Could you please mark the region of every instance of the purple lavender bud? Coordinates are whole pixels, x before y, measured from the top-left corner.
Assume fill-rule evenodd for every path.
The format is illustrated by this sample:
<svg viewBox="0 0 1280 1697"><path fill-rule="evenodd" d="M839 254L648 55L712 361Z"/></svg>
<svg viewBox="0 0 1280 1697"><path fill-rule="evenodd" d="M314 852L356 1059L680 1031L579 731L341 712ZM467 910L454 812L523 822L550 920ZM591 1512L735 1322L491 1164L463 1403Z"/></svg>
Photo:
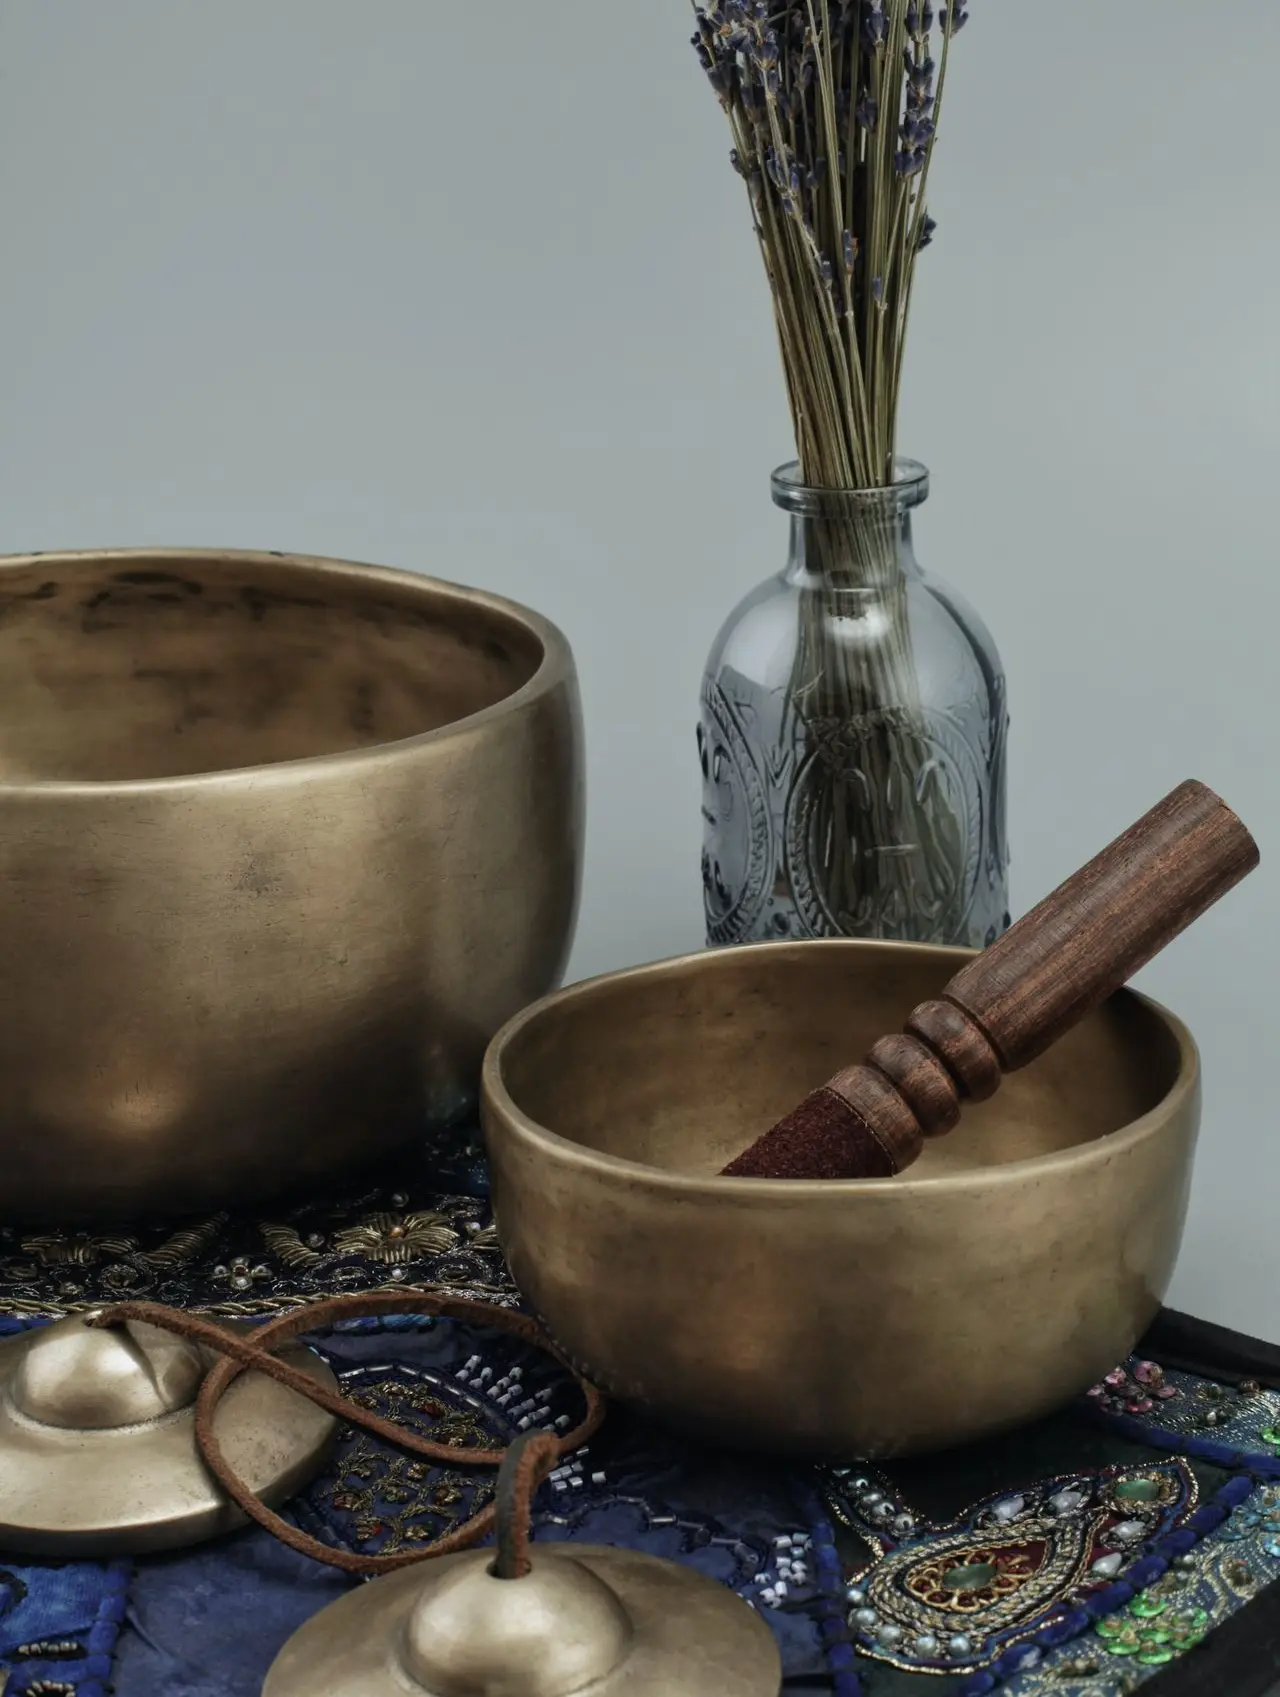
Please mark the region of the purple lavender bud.
<svg viewBox="0 0 1280 1697"><path fill-rule="evenodd" d="M873 50L885 40L888 32L888 23L883 4L878 0L873 0L862 14L862 32L864 45Z"/></svg>
<svg viewBox="0 0 1280 1697"><path fill-rule="evenodd" d="M871 284L871 295L874 302L878 305L884 304L884 280L880 277L873 277Z"/></svg>
<svg viewBox="0 0 1280 1697"><path fill-rule="evenodd" d="M911 113L904 121L900 129L901 138L907 150L914 152L925 149L933 136L935 129L933 121L927 118L920 118Z"/></svg>
<svg viewBox="0 0 1280 1697"><path fill-rule="evenodd" d="M869 93L865 92L860 95L854 110L854 120L859 127L869 132L874 132L878 121L878 103Z"/></svg>
<svg viewBox="0 0 1280 1697"><path fill-rule="evenodd" d="M731 166L735 173L745 178L747 173L740 154L738 150L735 148L730 151L729 157Z"/></svg>
<svg viewBox="0 0 1280 1697"><path fill-rule="evenodd" d="M918 174L923 168L927 157L926 149L908 147L897 152L894 157L894 167L897 174L905 178Z"/></svg>
<svg viewBox="0 0 1280 1697"><path fill-rule="evenodd" d="M942 27L950 34L957 33L968 21L968 13L965 9L964 0L958 0L953 7L943 7L941 14Z"/></svg>
<svg viewBox="0 0 1280 1697"><path fill-rule="evenodd" d="M696 35L692 40L700 63L717 97L724 106L729 100L732 86L733 70L717 61L703 39Z"/></svg>
<svg viewBox="0 0 1280 1697"><path fill-rule="evenodd" d="M734 7L715 7L705 14L706 23L710 28L721 51L727 53L735 53L747 44L747 36Z"/></svg>
<svg viewBox="0 0 1280 1697"><path fill-rule="evenodd" d="M906 77L911 89L926 95L931 92L936 68L935 61L930 57L917 61L909 49L904 54Z"/></svg>
<svg viewBox="0 0 1280 1697"><path fill-rule="evenodd" d="M828 289L834 292L834 273L832 265L829 259L823 256L820 261L820 269L823 280Z"/></svg>
<svg viewBox="0 0 1280 1697"><path fill-rule="evenodd" d="M858 247L856 240L849 230L845 229L842 234L842 243L843 257L846 274L852 276L856 263Z"/></svg>
<svg viewBox="0 0 1280 1697"><path fill-rule="evenodd" d="M918 245L918 251L922 251L930 245L937 227L936 221L926 214L921 223Z"/></svg>

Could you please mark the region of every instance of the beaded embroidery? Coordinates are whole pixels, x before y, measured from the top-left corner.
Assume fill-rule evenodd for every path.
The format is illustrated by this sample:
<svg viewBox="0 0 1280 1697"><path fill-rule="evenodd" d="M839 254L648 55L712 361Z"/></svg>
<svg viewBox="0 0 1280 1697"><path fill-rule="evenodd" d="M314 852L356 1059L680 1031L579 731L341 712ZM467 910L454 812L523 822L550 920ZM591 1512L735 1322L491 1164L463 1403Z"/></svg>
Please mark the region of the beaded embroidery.
<svg viewBox="0 0 1280 1697"><path fill-rule="evenodd" d="M892 1469L810 1469L791 1475L762 1463L723 1464L616 1411L592 1449L565 1460L539 1499L537 1536L633 1545L692 1565L738 1590L774 1628L790 1679L819 1679L839 1697L867 1697L885 1678L929 1689L940 1674L956 1697L1114 1697L1133 1691L1280 1577L1280 1394L1246 1383L1232 1388L1135 1358L1110 1374L1083 1406L1092 1421L1153 1452L1150 1462L1083 1471L995 1492L952 1521L931 1523L891 1484ZM0 1231L0 1334L43 1316L133 1293L229 1315L268 1315L327 1294L415 1283L515 1303L490 1220L478 1147L455 1135L426 1149L395 1180L337 1199L245 1218L218 1216L176 1229L111 1233ZM574 1407L568 1381L543 1357L509 1340L409 1317L340 1327L324 1346L348 1391L465 1449L502 1442L531 1425L566 1423ZM340 1437L333 1466L291 1509L308 1530L346 1547L391 1552L439 1536L483 1506L493 1486L490 1470L428 1466L349 1431ZM72 1652L90 1648L69 1616L11 1646L9 1697L58 1690L98 1697L116 1622L97 1625L93 1663L77 1663ZM1229 1482L1199 1506L1188 1456L1219 1469ZM831 1521L871 1551L846 1570ZM55 1570L35 1568L30 1581L53 1596Z"/></svg>
<svg viewBox="0 0 1280 1697"><path fill-rule="evenodd" d="M1144 1426L1189 1437L1203 1437L1244 1452L1280 1457L1280 1392L1262 1388L1256 1381L1246 1380L1235 1386L1224 1385L1176 1370L1161 1374L1161 1388L1167 1400L1109 1400L1105 1393L1113 1376L1089 1393L1090 1400L1114 1414L1122 1413ZM1131 1373L1137 1364L1130 1362L1116 1374Z"/></svg>
<svg viewBox="0 0 1280 1697"><path fill-rule="evenodd" d="M949 1523L932 1525L917 1517L883 1478L842 1468L831 1473L827 1496L834 1517L861 1535L876 1553L870 1565L850 1575L849 1621L861 1653L908 1671L964 1674L989 1665L1013 1645L1034 1636L1064 1603L1079 1601L1120 1575L1146 1544L1174 1529L1196 1505L1199 1489L1181 1459L1147 1466L1061 1476L1014 1494L997 1492Z"/></svg>
<svg viewBox="0 0 1280 1697"><path fill-rule="evenodd" d="M1280 1580L1280 1488L1268 1486L1254 1491L1190 1551L1174 1558L1166 1575L1114 1613L1096 1621L1091 1632L1058 1651L1048 1652L1036 1669L1014 1676L1003 1689L1009 1697L1096 1697L1131 1691L1162 1667L1199 1643L1268 1585Z"/></svg>
<svg viewBox="0 0 1280 1697"><path fill-rule="evenodd" d="M426 1285L491 1302L511 1304L517 1299L488 1216L478 1145L456 1131L423 1145L393 1180L345 1196L260 1215L214 1215L194 1224L119 1232L0 1230L0 1314L53 1316L105 1302L141 1297L228 1317L262 1317L338 1294L355 1294L402 1283ZM442 1175L454 1180L460 1193L440 1195Z"/></svg>

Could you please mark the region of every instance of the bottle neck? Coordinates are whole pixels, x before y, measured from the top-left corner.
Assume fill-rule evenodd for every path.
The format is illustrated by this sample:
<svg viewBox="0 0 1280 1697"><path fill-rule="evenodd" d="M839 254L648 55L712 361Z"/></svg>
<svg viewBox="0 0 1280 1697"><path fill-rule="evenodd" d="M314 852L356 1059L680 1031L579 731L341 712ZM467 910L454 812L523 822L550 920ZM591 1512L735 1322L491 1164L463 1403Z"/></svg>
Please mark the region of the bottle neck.
<svg viewBox="0 0 1280 1697"><path fill-rule="evenodd" d="M870 509L864 505L819 514L791 511L790 550L783 577L800 587L859 590L891 587L908 577L920 575L914 552L911 508L887 501L882 509Z"/></svg>

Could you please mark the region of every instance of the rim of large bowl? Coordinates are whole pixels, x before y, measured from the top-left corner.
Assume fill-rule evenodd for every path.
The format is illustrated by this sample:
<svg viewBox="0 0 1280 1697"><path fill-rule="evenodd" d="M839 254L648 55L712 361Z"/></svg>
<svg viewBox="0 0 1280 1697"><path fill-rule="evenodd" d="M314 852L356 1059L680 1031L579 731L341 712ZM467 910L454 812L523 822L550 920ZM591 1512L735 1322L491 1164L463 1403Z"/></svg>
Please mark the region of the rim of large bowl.
<svg viewBox="0 0 1280 1697"><path fill-rule="evenodd" d="M231 783L283 781L316 773L339 774L367 767L371 762L406 757L421 749L472 733L476 728L529 704L576 675L569 640L553 621L524 604L498 594L407 569L289 551L150 546L143 548L91 549L0 555L0 579L9 571L46 562L51 566L170 562L209 565L253 565L303 568L326 577L426 591L509 619L523 626L541 645L541 657L532 674L517 689L481 709L430 730L360 748L186 774L134 779L0 779L0 793L95 797L179 792Z"/></svg>
<svg viewBox="0 0 1280 1697"><path fill-rule="evenodd" d="M829 939L798 942L771 942L703 950L595 976L552 993L515 1014L495 1035L486 1050L482 1070L482 1105L491 1103L530 1144L549 1146L576 1168L625 1179L643 1175L647 1186L672 1193L748 1203L809 1200L834 1194L883 1196L936 1191L943 1188L989 1190L992 1183L1009 1184L1113 1158L1156 1134L1199 1088L1200 1058L1197 1044L1186 1024L1159 1001L1129 987L1118 992L1150 1008L1167 1027L1178 1044L1179 1066L1172 1088L1144 1114L1116 1129L1066 1149L991 1166L937 1174L907 1173L884 1179L834 1180L783 1180L684 1174L590 1149L552 1130L523 1112L507 1090L502 1070L504 1052L523 1030L554 1010L607 984L669 975L712 957L749 957L775 951L866 952L888 950L961 960L972 958L980 951L947 946L866 939Z"/></svg>

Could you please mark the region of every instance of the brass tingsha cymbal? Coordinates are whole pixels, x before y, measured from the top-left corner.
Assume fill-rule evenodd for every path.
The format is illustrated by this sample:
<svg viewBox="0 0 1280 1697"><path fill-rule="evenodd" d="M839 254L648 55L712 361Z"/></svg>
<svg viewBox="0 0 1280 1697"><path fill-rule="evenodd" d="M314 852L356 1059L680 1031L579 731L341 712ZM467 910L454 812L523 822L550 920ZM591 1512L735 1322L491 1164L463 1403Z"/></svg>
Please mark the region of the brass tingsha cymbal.
<svg viewBox="0 0 1280 1697"><path fill-rule="evenodd" d="M588 1690L597 1697L779 1697L781 1660L773 1636L754 1610L726 1588L690 1569L626 1549L564 1545L537 1545L528 1574L510 1580L493 1576L493 1550L475 1550L402 1569L348 1594L313 1617L290 1639L268 1673L261 1697L472 1697L479 1692L517 1692L523 1697L566 1697Z"/></svg>
<svg viewBox="0 0 1280 1697"><path fill-rule="evenodd" d="M99 1329L77 1315L0 1343L0 1548L11 1552L56 1557L135 1553L183 1547L243 1525L245 1519L212 1477L197 1453L193 1402L213 1358L197 1346L140 1321ZM217 1432L228 1458L243 1479L270 1504L285 1501L323 1466L338 1424L331 1415L260 1374L248 1372L230 1386L217 1413ZM327 1389L337 1389L329 1368L309 1350L294 1349L285 1356Z"/></svg>

